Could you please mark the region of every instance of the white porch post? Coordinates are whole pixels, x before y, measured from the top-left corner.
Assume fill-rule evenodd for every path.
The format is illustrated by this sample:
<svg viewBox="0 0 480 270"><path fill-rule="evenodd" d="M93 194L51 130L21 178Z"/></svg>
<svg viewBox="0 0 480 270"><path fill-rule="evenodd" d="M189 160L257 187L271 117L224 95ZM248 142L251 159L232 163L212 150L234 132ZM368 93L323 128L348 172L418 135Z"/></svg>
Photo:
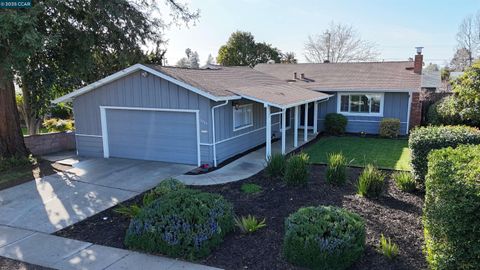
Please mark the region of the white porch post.
<svg viewBox="0 0 480 270"><path fill-rule="evenodd" d="M271 156L271 110L270 106L267 105L266 108L266 155L266 159L269 159Z"/></svg>
<svg viewBox="0 0 480 270"><path fill-rule="evenodd" d="M298 131L299 125L298 123L300 119L299 118L299 106L295 106L294 126L294 146L295 148L298 147Z"/></svg>
<svg viewBox="0 0 480 270"><path fill-rule="evenodd" d="M305 106L304 115L304 142L307 142L308 138L308 103L307 103L303 106Z"/></svg>
<svg viewBox="0 0 480 270"><path fill-rule="evenodd" d="M314 117L313 122L314 120L313 127L313 133L316 134L317 134L318 130L318 104L315 100L314 103Z"/></svg>
<svg viewBox="0 0 480 270"><path fill-rule="evenodd" d="M281 129L282 135L281 147L282 155L284 155L286 151L286 109L282 109L282 125Z"/></svg>

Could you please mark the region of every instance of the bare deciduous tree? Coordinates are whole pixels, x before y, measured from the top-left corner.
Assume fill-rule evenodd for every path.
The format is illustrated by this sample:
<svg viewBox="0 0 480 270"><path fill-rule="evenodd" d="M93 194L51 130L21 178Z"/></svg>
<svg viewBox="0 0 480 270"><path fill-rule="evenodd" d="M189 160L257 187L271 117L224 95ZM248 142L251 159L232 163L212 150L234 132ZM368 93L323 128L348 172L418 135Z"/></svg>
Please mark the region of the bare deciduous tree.
<svg viewBox="0 0 480 270"><path fill-rule="evenodd" d="M344 62L367 61L374 61L379 55L376 44L362 39L356 30L351 25L337 24L332 22L327 30L321 35L309 36L305 46L305 57L308 62L316 63L327 62Z"/></svg>
<svg viewBox="0 0 480 270"><path fill-rule="evenodd" d="M480 11L475 15L469 15L465 17L459 27L456 37L458 44L458 49L465 49L468 53L468 64L471 65L476 53L479 48L480 44L480 37L479 39L480 31Z"/></svg>
<svg viewBox="0 0 480 270"><path fill-rule="evenodd" d="M463 48L459 48L455 53L451 61L449 66L452 71L464 71L464 69L470 65L471 55L470 53L467 49Z"/></svg>

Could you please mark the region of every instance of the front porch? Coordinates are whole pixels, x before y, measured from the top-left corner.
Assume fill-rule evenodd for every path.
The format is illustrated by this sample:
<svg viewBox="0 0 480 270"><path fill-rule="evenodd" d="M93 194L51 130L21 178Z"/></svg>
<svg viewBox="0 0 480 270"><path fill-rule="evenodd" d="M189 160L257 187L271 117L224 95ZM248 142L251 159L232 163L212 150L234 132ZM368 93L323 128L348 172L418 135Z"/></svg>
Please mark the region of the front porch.
<svg viewBox="0 0 480 270"><path fill-rule="evenodd" d="M296 147L294 143L295 138L293 129L286 130L285 150L284 154L288 154L298 148L309 142L314 139L315 139L318 133L313 133L311 129L308 131L307 135L307 139L308 140L304 141L304 132L303 127L302 129L298 131L298 137L302 139L298 139L298 144ZM271 144L272 150L272 154L281 153L282 153L282 140L281 139L277 141L276 141ZM260 150L264 152L266 151L266 147L265 147Z"/></svg>
<svg viewBox="0 0 480 270"><path fill-rule="evenodd" d="M281 110L272 113L272 106L265 104L266 118L266 130L265 134L266 138L265 159L267 160L271 157L272 153L280 153L285 155L316 137L318 133L318 100L296 105L295 106L279 108ZM272 144L271 140L272 136L272 117L277 115L280 116L280 126L281 138L278 144ZM308 127L309 119L309 104L313 102L313 125ZM289 123L287 127L287 110L293 110L294 112L293 123ZM303 120L304 126L300 127L301 120ZM303 113L300 113L301 106L303 109Z"/></svg>

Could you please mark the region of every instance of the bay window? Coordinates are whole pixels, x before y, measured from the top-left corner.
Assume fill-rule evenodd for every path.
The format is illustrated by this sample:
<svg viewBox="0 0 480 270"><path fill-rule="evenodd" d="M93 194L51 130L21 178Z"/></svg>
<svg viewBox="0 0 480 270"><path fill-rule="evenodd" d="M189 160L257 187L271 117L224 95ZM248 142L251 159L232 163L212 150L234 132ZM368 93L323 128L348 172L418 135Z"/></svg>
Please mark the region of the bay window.
<svg viewBox="0 0 480 270"><path fill-rule="evenodd" d="M383 113L383 93L340 93L339 96L338 109L338 113L356 115L364 115L381 116Z"/></svg>

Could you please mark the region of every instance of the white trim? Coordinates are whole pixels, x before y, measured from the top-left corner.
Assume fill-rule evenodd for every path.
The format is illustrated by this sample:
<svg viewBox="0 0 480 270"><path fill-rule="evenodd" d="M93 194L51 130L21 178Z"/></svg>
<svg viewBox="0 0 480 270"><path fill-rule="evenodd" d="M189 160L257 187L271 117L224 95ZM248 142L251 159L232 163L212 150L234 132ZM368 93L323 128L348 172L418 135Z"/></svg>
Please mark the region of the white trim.
<svg viewBox="0 0 480 270"><path fill-rule="evenodd" d="M102 136L100 135L96 135L82 134L75 134L75 136L90 137L102 138Z"/></svg>
<svg viewBox="0 0 480 270"><path fill-rule="evenodd" d="M199 110L183 109L170 109L156 108L134 107L107 106L100 106L101 121L102 135L102 141L104 154L104 158L110 158L108 139L108 133L106 117L106 109L113 110L124 110L147 111L153 111L174 112L191 113L195 113L196 120L197 148L197 165L200 166L201 164L200 141L200 133Z"/></svg>
<svg viewBox="0 0 480 270"><path fill-rule="evenodd" d="M377 93L382 92L386 93L407 92L412 92L410 91L416 92L420 92L420 90L415 89L417 88L412 89L400 88L393 89L388 88L382 89L362 88L354 89L341 89L329 88L327 89L312 89L310 90L321 92L337 92L341 93L352 92L368 92Z"/></svg>
<svg viewBox="0 0 480 270"><path fill-rule="evenodd" d="M100 107L100 112L102 136L102 142L104 158L109 158L110 154L109 153L108 131L107 127L106 114L106 108L101 106Z"/></svg>
<svg viewBox="0 0 480 270"><path fill-rule="evenodd" d="M267 105L266 108L266 130L265 134L266 138L266 152L265 156L266 160L270 159L271 155L271 125L271 110L270 106Z"/></svg>
<svg viewBox="0 0 480 270"><path fill-rule="evenodd" d="M316 102L314 102L314 111L313 128L313 133L316 134L318 133L318 103Z"/></svg>
<svg viewBox="0 0 480 270"><path fill-rule="evenodd" d="M226 105L228 104L228 100L223 103L218 105L216 105L211 108L212 126L212 138L213 144L212 142L213 147L213 151L214 167L217 167L216 148L216 139L215 120L215 109Z"/></svg>
<svg viewBox="0 0 480 270"><path fill-rule="evenodd" d="M380 120L381 121L377 120L360 120L356 119L350 120L349 118L348 122L366 122L379 123L382 121ZM325 121L325 118L321 118L323 119L319 119L318 121ZM402 124L406 124L409 122L399 122Z"/></svg>
<svg viewBox="0 0 480 270"><path fill-rule="evenodd" d="M199 115L199 111L198 109L195 113L196 119L197 138L197 166L200 167L201 165L201 157L200 140L200 124Z"/></svg>
<svg viewBox="0 0 480 270"><path fill-rule="evenodd" d="M100 106L100 108L108 109L123 110L127 110L146 111L157 111L176 112L185 112L192 113L199 112L199 110L191 109L169 109L159 108L139 107L131 107L111 106Z"/></svg>
<svg viewBox="0 0 480 270"><path fill-rule="evenodd" d="M299 117L299 105L295 106L294 119L294 147L297 148L298 146L298 135Z"/></svg>
<svg viewBox="0 0 480 270"><path fill-rule="evenodd" d="M316 101L326 100L335 95L327 95L322 97L310 99L311 100L305 100L293 103L285 104L283 105L270 102L246 95L242 94L237 94L246 99L249 99L255 101L259 103L263 103L264 107L269 106L278 107L276 108L285 109L295 107L295 106Z"/></svg>
<svg viewBox="0 0 480 270"><path fill-rule="evenodd" d="M136 64L104 78L88 85L82 88L76 90L68 94L58 98L52 101L52 103L58 103L62 102L69 101L78 96L84 94L108 83L131 74L137 71L142 70L148 72L161 78L171 82L200 95L215 101L223 101L227 100L240 99L241 97L237 95L221 97L216 96L185 83L156 70L141 64Z"/></svg>
<svg viewBox="0 0 480 270"><path fill-rule="evenodd" d="M305 107L304 112L304 142L307 142L308 140L308 116L309 104L307 103L305 103L304 106Z"/></svg>
<svg viewBox="0 0 480 270"><path fill-rule="evenodd" d="M233 126L233 132L234 132L248 128L252 127L253 125L253 103L249 103L247 104L243 104L238 106L238 108L250 107L251 111L250 120L251 124L237 128L236 127L235 114L235 110L237 110L235 106L232 106L232 116L233 122L232 120Z"/></svg>
<svg viewBox="0 0 480 270"><path fill-rule="evenodd" d="M409 93L408 105L407 112L407 120L406 124L407 122L406 134L409 134L410 124L410 116L411 112L412 98L413 98L412 96L413 94L411 90Z"/></svg>
<svg viewBox="0 0 480 270"><path fill-rule="evenodd" d="M340 92L338 93L337 94L337 113L340 114L347 116L370 116L383 117L384 109L384 92ZM341 109L341 96L358 95L369 95L367 94L376 95L380 95L380 112L378 113L365 113L347 112L343 112L339 109ZM349 106L350 108L350 103Z"/></svg>

